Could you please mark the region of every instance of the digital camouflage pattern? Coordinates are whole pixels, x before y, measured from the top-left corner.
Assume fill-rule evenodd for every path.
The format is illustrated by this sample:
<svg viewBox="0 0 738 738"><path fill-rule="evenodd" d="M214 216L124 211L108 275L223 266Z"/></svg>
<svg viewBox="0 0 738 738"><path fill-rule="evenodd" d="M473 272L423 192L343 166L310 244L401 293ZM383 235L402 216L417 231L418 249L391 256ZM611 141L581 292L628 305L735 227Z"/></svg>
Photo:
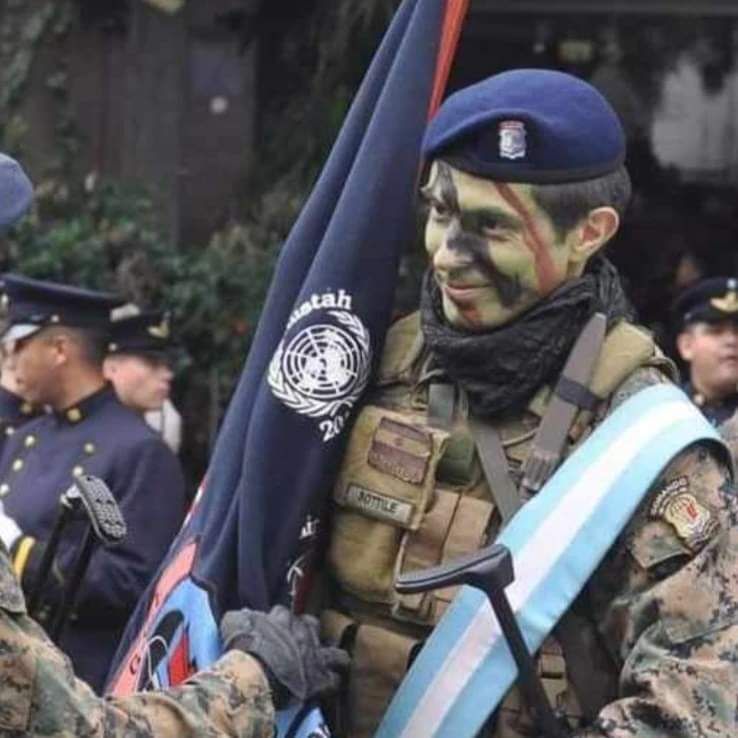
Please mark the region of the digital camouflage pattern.
<svg viewBox="0 0 738 738"><path fill-rule="evenodd" d="M273 710L270 693L262 670L253 658L241 652L231 651L208 670L200 673L177 688L112 699L100 698L83 682L75 678L68 658L53 645L40 627L26 613L23 596L4 549L0 546L0 720L0 736L38 738L104 738L224 738L229 735L250 738L271 738L273 731Z"/></svg>
<svg viewBox="0 0 738 738"><path fill-rule="evenodd" d="M736 411L726 420L717 426L717 428L731 452L734 464L738 467L738 411Z"/></svg>
<svg viewBox="0 0 738 738"><path fill-rule="evenodd" d="M594 575L544 647L539 667L543 676L558 671L556 678L543 682L551 699L569 716L574 738L720 738L737 735L738 679L738 503L728 463L716 446L700 445L686 449L667 467ZM410 653L414 645L405 636L422 637L440 612L423 622L420 613L387 601L383 580L369 574L361 559L369 548L375 550L372 566L386 565L388 577L407 563L405 557L426 524L395 539L385 533L374 507L362 523L356 507L351 509L335 507L331 564L337 590L331 605L358 626L349 694L359 698L372 691L378 704L379 671L392 662L388 654L394 648ZM390 332L384 363L390 366L356 424L337 485L356 485L382 495L406 490L364 452L373 428L381 429L383 416L410 423L419 432L429 429L425 420L422 355L413 331L405 331L397 343ZM514 689L483 733L486 738L539 738ZM499 425L513 479L525 457L536 426L534 402L518 416ZM630 371L598 413L595 423L639 390L668 379L657 367L664 361L654 354L653 365ZM436 481L435 499L426 512L431 526L439 526L438 501L446 499L448 491L491 501L490 490L476 471L454 486ZM461 460L458 427L448 439L435 435L425 471L439 478L451 450ZM409 467L410 444L406 435L388 450L392 437L382 434L384 454ZM362 719L346 733L352 738L370 736L372 728ZM402 675L386 672L395 688ZM490 535L494 538L498 518L493 514ZM376 651L383 659L359 661ZM361 575L373 583L362 590ZM462 480L457 462L454 478ZM432 499L418 487L422 499ZM346 708L353 720L351 701Z"/></svg>

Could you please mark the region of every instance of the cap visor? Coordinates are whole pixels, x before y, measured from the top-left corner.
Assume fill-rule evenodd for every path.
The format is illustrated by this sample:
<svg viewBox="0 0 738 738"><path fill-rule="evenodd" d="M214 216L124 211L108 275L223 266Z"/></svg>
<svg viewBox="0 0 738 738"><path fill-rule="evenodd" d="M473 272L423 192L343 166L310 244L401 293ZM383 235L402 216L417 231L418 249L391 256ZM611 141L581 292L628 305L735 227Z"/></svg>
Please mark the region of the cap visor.
<svg viewBox="0 0 738 738"><path fill-rule="evenodd" d="M10 326L0 339L4 343L18 341L28 337L40 330L41 326L30 324L15 324Z"/></svg>

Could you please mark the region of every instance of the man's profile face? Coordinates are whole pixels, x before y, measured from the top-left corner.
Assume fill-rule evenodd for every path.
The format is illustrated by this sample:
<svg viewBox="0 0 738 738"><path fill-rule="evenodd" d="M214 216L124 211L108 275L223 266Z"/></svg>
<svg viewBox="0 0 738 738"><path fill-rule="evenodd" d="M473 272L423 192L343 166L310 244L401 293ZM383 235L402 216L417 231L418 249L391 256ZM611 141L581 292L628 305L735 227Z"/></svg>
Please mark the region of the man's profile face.
<svg viewBox="0 0 738 738"><path fill-rule="evenodd" d="M8 352L7 360L10 368L14 375L19 393L27 400L32 403L41 405L51 403L55 393L55 386L57 377L55 369L58 362L58 356L53 342L43 329L30 336L15 342Z"/></svg>
<svg viewBox="0 0 738 738"><path fill-rule="evenodd" d="M690 364L690 380L694 387L709 400L721 399L735 392L738 388L738 324L732 320L726 320L713 323L699 322L691 324L677 337L677 347L682 358Z"/></svg>
<svg viewBox="0 0 738 738"><path fill-rule="evenodd" d="M170 365L165 359L152 356L132 354L122 354L108 357L105 361L104 368L105 377L112 383L121 402L136 411L141 413L160 409L170 394L173 375Z"/></svg>
<svg viewBox="0 0 738 738"><path fill-rule="evenodd" d="M566 239L558 236L549 217L533 200L528 185L493 182L460 171L441 161L435 161L427 183L422 192L430 206L425 231L425 242L434 276L441 290L444 315L451 326L471 331L483 331L508 323L540 300L569 278L569 262L570 248Z"/></svg>

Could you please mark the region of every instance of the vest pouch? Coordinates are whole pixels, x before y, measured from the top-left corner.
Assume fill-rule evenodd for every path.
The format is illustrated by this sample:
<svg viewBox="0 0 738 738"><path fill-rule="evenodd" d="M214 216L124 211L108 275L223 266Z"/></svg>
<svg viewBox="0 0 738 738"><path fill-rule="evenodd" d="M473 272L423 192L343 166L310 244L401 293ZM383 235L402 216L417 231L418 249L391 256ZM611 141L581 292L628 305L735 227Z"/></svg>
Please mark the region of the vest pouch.
<svg viewBox="0 0 738 738"><path fill-rule="evenodd" d="M396 575L429 568L455 559L478 550L485 544L489 524L495 508L491 502L438 488L433 501L418 530L405 532L397 562ZM398 619L424 624L434 624L439 620L458 591L458 587L448 587L434 591L410 595L397 595L392 614Z"/></svg>
<svg viewBox="0 0 738 738"><path fill-rule="evenodd" d="M348 712L349 727L348 734L353 738L370 738L374 735L382 717L407 670L417 641L404 635L371 625L359 625L355 639L348 688Z"/></svg>
<svg viewBox="0 0 738 738"><path fill-rule="evenodd" d="M445 449L449 434L445 431L414 424L409 416L368 405L363 409L353 427L344 459L333 493L334 508L328 561L336 580L350 593L366 601L389 604L394 600L393 581L399 549L405 531L418 529L433 501L436 469Z"/></svg>
<svg viewBox="0 0 738 738"><path fill-rule="evenodd" d="M584 723L581 708L568 678L566 662L559 644L553 637L548 637L536 657L536 666L546 698L558 717L563 718L573 732L580 729ZM541 730L534 722L528 705L516 683L506 695L497 710L497 721L491 734L496 738L539 738Z"/></svg>

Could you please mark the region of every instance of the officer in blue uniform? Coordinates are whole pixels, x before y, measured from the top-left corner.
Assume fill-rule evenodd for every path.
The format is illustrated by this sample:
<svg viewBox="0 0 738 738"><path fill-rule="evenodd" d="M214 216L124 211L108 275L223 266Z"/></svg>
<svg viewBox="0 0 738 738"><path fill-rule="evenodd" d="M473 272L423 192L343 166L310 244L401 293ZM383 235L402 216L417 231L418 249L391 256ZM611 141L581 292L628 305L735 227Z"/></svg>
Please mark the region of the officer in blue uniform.
<svg viewBox="0 0 738 738"><path fill-rule="evenodd" d="M675 311L678 323L677 348L681 357L688 366L688 378L682 387L715 427L723 426L735 413L738 408L738 277L717 277L702 280L689 287L680 295L675 304Z"/></svg>
<svg viewBox="0 0 738 738"><path fill-rule="evenodd" d="M111 295L13 275L5 275L9 327L3 337L23 395L37 404L49 406L50 412L27 424L10 438L0 460L0 494L6 514L0 522L0 535L10 550L15 570L27 592L32 588L52 525L58 513L59 497L73 482L76 475L87 473L103 478L117 500L129 530L124 544L110 549L95 549L73 614L59 644L70 656L77 674L100 690L129 614L161 561L184 516L185 486L178 460L139 415L121 404L103 377L102 362L107 347L110 310L121 302ZM65 530L52 567L54 579L43 595L47 610L57 605L81 537L84 524L74 522Z"/></svg>
<svg viewBox="0 0 738 738"><path fill-rule="evenodd" d="M111 335L104 367L105 376L111 381L119 397L124 404L142 414L153 411L160 411L169 397L173 376L172 365L175 359L176 347L172 339L169 315L165 312L150 310L115 319L111 322Z"/></svg>

